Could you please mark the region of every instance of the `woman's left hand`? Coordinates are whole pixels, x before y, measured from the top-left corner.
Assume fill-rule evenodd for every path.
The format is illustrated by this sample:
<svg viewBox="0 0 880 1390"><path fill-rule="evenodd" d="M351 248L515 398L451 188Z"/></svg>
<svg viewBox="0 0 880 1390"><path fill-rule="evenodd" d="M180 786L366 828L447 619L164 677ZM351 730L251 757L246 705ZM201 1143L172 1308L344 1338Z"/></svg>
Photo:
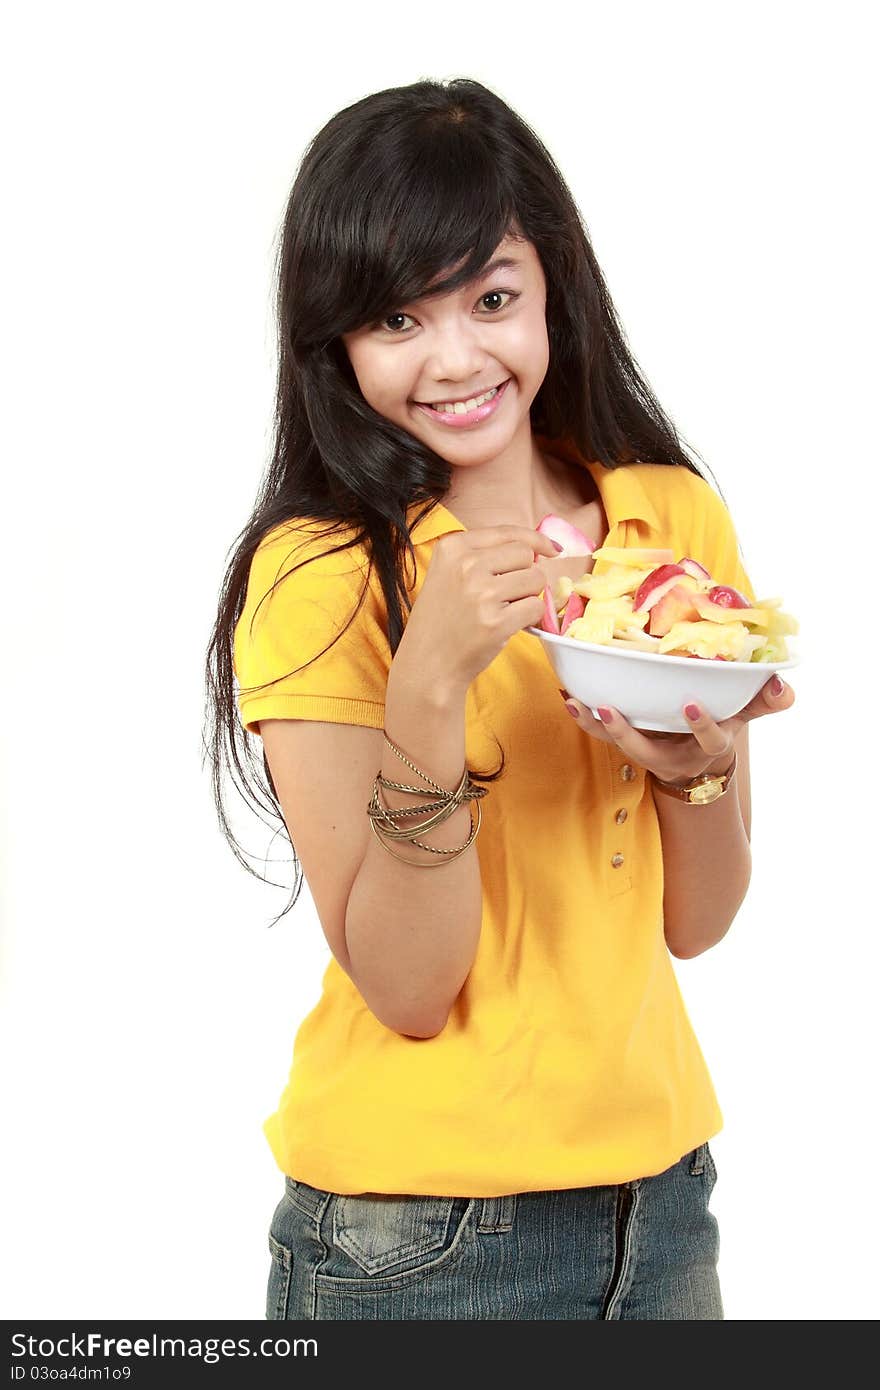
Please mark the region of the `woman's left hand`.
<svg viewBox="0 0 880 1390"><path fill-rule="evenodd" d="M721 722L715 722L700 705L683 707L683 713L691 729L690 733L667 733L635 729L614 707L602 707L610 717L607 723L596 718L590 709L564 691L560 691L569 706L574 706L579 727L591 736L616 745L627 758L666 782L685 782L705 772L713 774L726 771L734 753L734 740L742 728L753 719L790 708L795 698L792 688L775 675L740 712Z"/></svg>

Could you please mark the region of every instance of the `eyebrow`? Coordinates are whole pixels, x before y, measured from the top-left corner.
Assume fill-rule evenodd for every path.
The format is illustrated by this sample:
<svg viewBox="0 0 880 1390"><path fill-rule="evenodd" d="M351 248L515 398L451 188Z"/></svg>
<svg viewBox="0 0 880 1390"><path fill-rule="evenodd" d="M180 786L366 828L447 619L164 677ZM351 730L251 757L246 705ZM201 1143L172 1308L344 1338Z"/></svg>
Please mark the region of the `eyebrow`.
<svg viewBox="0 0 880 1390"><path fill-rule="evenodd" d="M521 268L522 264L520 260L509 257L499 257L490 263L480 272L473 278L476 280L488 277L489 275L501 270Z"/></svg>
<svg viewBox="0 0 880 1390"><path fill-rule="evenodd" d="M463 289L487 278L496 272L511 269L520 270L523 266L523 261L510 257L498 257L479 271L464 284ZM438 291L433 290L426 290L421 297L425 298L434 296Z"/></svg>

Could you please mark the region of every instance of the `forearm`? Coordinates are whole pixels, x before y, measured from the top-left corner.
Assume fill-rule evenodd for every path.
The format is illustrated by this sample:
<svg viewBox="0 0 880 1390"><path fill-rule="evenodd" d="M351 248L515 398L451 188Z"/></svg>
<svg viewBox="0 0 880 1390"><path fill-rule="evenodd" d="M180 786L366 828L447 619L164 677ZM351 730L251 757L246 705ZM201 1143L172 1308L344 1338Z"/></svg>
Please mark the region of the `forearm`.
<svg viewBox="0 0 880 1390"><path fill-rule="evenodd" d="M743 823L734 774L724 795L706 805L692 805L656 791L654 795L662 844L664 880L663 906L665 939L672 954L680 959L695 956L715 945L725 935L745 897L751 874L750 844Z"/></svg>
<svg viewBox="0 0 880 1390"><path fill-rule="evenodd" d="M472 965L479 941L482 912L482 887L475 841L457 857L438 856L402 840L379 842L372 830L368 849L351 891L346 920L346 938L355 982L375 1017L396 1031L415 1036L432 1036L441 1030ZM465 764L465 691L443 692L424 670L409 662L401 645L392 666L386 693L385 726L389 737L415 766L448 791L458 787ZM404 818L412 834L434 849L456 849L467 840L478 810L470 801L422 837L414 823L426 818L424 814ZM424 781L384 743L380 770L384 778L416 787ZM422 808L430 799L379 787L381 802L391 808Z"/></svg>

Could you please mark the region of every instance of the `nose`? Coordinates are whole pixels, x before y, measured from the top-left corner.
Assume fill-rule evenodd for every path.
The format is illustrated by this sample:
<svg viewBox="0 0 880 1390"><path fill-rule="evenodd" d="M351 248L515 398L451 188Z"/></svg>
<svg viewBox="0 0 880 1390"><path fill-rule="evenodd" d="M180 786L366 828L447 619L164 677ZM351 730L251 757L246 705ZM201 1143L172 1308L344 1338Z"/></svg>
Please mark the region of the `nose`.
<svg viewBox="0 0 880 1390"><path fill-rule="evenodd" d="M458 323L436 333L433 347L425 366L425 374L439 386L451 390L461 385L467 386L478 381L485 372L487 354L480 344L477 327Z"/></svg>

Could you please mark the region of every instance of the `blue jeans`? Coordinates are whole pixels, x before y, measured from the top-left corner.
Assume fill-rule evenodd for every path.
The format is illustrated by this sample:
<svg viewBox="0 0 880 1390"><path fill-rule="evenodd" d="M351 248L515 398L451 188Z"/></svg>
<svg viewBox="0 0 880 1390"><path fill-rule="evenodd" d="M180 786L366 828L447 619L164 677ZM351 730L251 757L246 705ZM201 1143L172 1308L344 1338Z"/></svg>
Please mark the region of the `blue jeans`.
<svg viewBox="0 0 880 1390"><path fill-rule="evenodd" d="M285 1191L271 1221L269 1239L271 1258L266 1311L269 1320L556 1320L560 1319L695 1320L724 1319L717 1272L719 1241L717 1221L707 1207L718 1174L706 1142L661 1174L614 1185L518 1193L491 1198L368 1193L340 1196L285 1177Z"/></svg>

